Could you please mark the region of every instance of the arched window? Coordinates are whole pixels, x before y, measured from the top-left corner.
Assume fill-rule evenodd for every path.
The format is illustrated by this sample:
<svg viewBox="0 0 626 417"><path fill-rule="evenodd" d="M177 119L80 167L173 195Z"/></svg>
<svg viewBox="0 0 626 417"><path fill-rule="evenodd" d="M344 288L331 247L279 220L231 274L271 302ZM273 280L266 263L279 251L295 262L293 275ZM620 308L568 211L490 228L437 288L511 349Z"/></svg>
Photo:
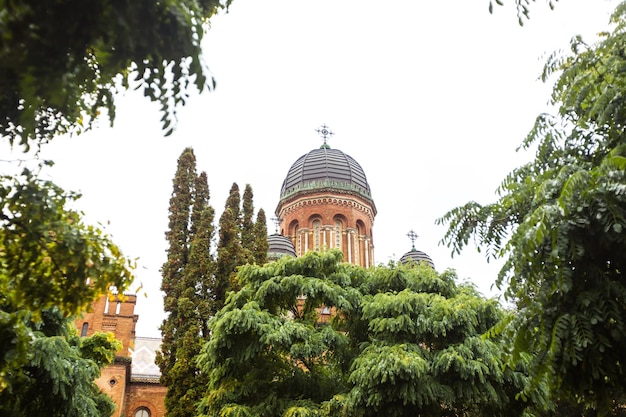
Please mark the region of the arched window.
<svg viewBox="0 0 626 417"><path fill-rule="evenodd" d="M299 231L297 224L294 229L294 235L296 238L296 252L298 256L301 256L302 254L302 238L301 233L298 233Z"/></svg>
<svg viewBox="0 0 626 417"><path fill-rule="evenodd" d="M364 223L360 220L358 220L356 224L357 228L358 234L360 237L366 235L366 228Z"/></svg>
<svg viewBox="0 0 626 417"><path fill-rule="evenodd" d="M336 219L335 222L334 231L335 239L334 246L337 248L341 249L342 233L342 224L340 220Z"/></svg>
<svg viewBox="0 0 626 417"><path fill-rule="evenodd" d="M88 328L89 327L88 322L84 322L82 326L81 333L81 337L83 337L87 336Z"/></svg>
<svg viewBox="0 0 626 417"><path fill-rule="evenodd" d="M150 417L151 415L150 411L148 408L144 407L139 407L135 412L134 417Z"/></svg>
<svg viewBox="0 0 626 417"><path fill-rule="evenodd" d="M313 221L314 239L314 249L319 252L320 246L321 224L321 223L318 219Z"/></svg>
<svg viewBox="0 0 626 417"><path fill-rule="evenodd" d="M296 255L301 257L302 251L302 240L298 222L296 219L289 224L288 229L289 236L295 244Z"/></svg>

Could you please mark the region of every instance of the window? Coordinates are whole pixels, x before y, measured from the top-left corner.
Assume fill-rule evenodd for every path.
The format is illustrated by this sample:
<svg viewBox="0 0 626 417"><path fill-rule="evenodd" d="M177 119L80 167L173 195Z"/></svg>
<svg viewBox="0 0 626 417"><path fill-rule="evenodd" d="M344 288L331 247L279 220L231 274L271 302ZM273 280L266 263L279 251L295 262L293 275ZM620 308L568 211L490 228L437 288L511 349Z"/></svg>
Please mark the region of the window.
<svg viewBox="0 0 626 417"><path fill-rule="evenodd" d="M151 414L149 409L145 407L141 407L137 409L134 416L137 417L150 417Z"/></svg>
<svg viewBox="0 0 626 417"><path fill-rule="evenodd" d="M334 229L335 235L335 247L337 248L341 248L341 239L342 235L341 226L342 226L340 221L336 219L335 224L335 231Z"/></svg>
<svg viewBox="0 0 626 417"><path fill-rule="evenodd" d="M319 252L320 246L320 228L321 228L319 220L315 220L313 223L314 233L314 249Z"/></svg>
<svg viewBox="0 0 626 417"><path fill-rule="evenodd" d="M81 331L81 337L83 337L87 336L88 328L89 326L87 322L86 322L84 323L83 323Z"/></svg>
<svg viewBox="0 0 626 417"><path fill-rule="evenodd" d="M298 256L301 256L302 254L302 233L301 235L296 225L296 227L294 230L294 235L297 236L297 240L296 245L297 245L296 250Z"/></svg>

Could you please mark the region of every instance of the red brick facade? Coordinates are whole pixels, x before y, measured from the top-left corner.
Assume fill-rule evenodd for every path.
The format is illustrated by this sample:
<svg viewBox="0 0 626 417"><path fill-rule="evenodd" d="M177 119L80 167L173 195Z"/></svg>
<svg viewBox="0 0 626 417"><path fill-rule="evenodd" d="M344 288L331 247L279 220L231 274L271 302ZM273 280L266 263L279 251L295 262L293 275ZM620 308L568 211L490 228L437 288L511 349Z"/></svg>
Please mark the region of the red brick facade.
<svg viewBox="0 0 626 417"><path fill-rule="evenodd" d="M110 299L106 295L93 303L92 310L74 322L82 336L89 336L98 331L111 332L122 342L123 348L117 353L116 362L102 370L100 378L96 379L96 384L114 400L116 407L112 417L134 417L140 409L148 410L149 417L163 417L165 413L164 400L167 388L158 383L158 376L142 377L132 376L131 355L135 338L135 327L138 317L134 312L136 301L136 295L126 295Z"/></svg>
<svg viewBox="0 0 626 417"><path fill-rule="evenodd" d="M294 197L281 203L276 212L281 221L281 234L290 238L296 251L296 255L300 256L309 251L334 248L340 248L344 255L344 261L366 267L374 265L373 225L375 213L375 209L371 203L360 197L351 194L329 191L322 191Z"/></svg>

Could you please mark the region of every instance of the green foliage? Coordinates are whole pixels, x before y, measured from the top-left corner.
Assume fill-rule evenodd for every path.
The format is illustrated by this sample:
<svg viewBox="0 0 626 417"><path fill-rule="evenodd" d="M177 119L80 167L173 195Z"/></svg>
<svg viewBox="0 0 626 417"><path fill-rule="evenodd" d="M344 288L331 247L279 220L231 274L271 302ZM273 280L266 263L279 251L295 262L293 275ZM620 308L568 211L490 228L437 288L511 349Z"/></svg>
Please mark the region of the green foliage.
<svg viewBox="0 0 626 417"><path fill-rule="evenodd" d="M112 364L115 358L115 353L122 349L121 341L116 340L112 332L107 333L97 332L90 337L80 338L80 352L82 357L93 361L100 367Z"/></svg>
<svg viewBox="0 0 626 417"><path fill-rule="evenodd" d="M529 7L531 2L535 2L535 0L515 0L515 4L517 12L518 22L520 26L523 26L525 21L526 20L530 19L530 11ZM494 9L494 3L499 6L505 5L503 0L489 0L489 13L493 13ZM546 2L550 8L550 9L554 9L555 3L559 0L546 0Z"/></svg>
<svg viewBox="0 0 626 417"><path fill-rule="evenodd" d="M329 326L318 327L315 308L324 304L331 305L331 300L341 301L342 289L319 273L325 269L330 274L334 273L341 254L336 253L330 259L312 255L293 262L280 261L262 266L245 265L240 269L239 280L243 285L242 291L231 294L226 305L209 324L213 335L200 356L201 368L210 375L210 389L201 406L205 415L220 415L234 409L245 410L250 415L307 415L323 401L331 398L343 384L336 353L346 344L346 336ZM298 308L299 295L305 296L301 312Z"/></svg>
<svg viewBox="0 0 626 417"><path fill-rule="evenodd" d="M248 265L241 267L238 274L241 290L230 295L225 305L209 323L212 335L199 357L200 369L209 375L209 387L199 407L202 416L242 415L251 416L357 416L382 415L397 416L414 415L431 416L454 415L522 415L527 405L513 397L528 384L524 374L504 366L499 338L481 338L481 334L503 318L504 314L495 301L482 299L471 286L456 286L456 275L451 271L440 274L425 266L409 267L395 265L367 269L342 263L340 251L310 252L299 258L284 258L262 266ZM319 323L319 310L330 306L334 312L334 319L328 324ZM538 396L528 400L528 405L542 399Z"/></svg>
<svg viewBox="0 0 626 417"><path fill-rule="evenodd" d="M166 134L172 133L176 116L176 106L186 103L190 86L196 86L201 92L205 87L214 88L214 83L201 59L200 45L208 19L218 11L230 5L230 0L181 0L161 2L146 0L119 3L103 0L88 3L66 0L45 1L20 0L2 3L0 17L0 129L0 136L7 136L11 143L17 142L26 147L33 141L44 142L59 134L82 131L89 128L102 111L106 110L111 123L115 116L114 96L118 91L129 88L141 89L146 97L160 104L162 127Z"/></svg>
<svg viewBox="0 0 626 417"><path fill-rule="evenodd" d="M208 335L207 320L216 312L216 303L214 291L215 262L211 253L211 243L214 233L214 209L208 204L210 196L206 173L196 174L196 160L192 148L187 148L181 153L173 183L173 191L170 201L169 230L165 233L169 243L168 258L162 269L162 288L165 293L164 300L165 309L169 314L161 326L162 336L161 353L157 354L157 361L162 373L161 382L168 387L165 402L168 416L185 416L193 414L195 405L199 400L207 380L203 375L199 375L194 359Z"/></svg>
<svg viewBox="0 0 626 417"><path fill-rule="evenodd" d="M243 195L242 207L241 230L241 243L242 249L246 263L252 263L255 251L255 244L254 223L253 219L254 213L253 196L253 192L250 184L246 184Z"/></svg>
<svg viewBox="0 0 626 417"><path fill-rule="evenodd" d="M240 229L237 220L231 207L226 207L219 220L219 238L217 252L216 290L216 298L219 304L218 309L222 307L225 300L227 292L232 288L240 286L235 279L237 267L244 263L244 256L241 245L240 236Z"/></svg>
<svg viewBox="0 0 626 417"><path fill-rule="evenodd" d="M196 174L196 160L192 148L186 148L181 155L173 182L173 191L170 203L169 230L165 233L169 243L168 258L162 269L163 276L162 287L165 293L164 301L165 309L169 314L161 326L162 336L161 353L157 353L157 361L162 373L161 382L168 387L165 403L168 417L193 415L208 382L208 373L200 372L195 360L204 344L211 335L207 322L223 306L227 294L237 282L234 278L237 269L242 263L263 259L263 255L252 254L261 239L256 233L264 233L263 239L267 241L264 216L255 223L252 218L253 213L252 188L248 185L244 194L243 208L240 219L240 198L237 183L233 184L224 212L220 219L219 240L216 260L213 255L212 244L215 233L214 223L215 211L209 204L209 190L206 173ZM245 415L245 409L234 408L223 412L230 415Z"/></svg>
<svg viewBox="0 0 626 417"><path fill-rule="evenodd" d="M25 361L20 368L10 371L5 377L9 382L8 387L0 392L0 415L21 416L43 415L61 417L109 417L115 408L112 400L92 381L100 375L100 367L111 363L114 355L121 345L111 334L98 333L88 338L77 338L71 319L66 318L58 308L41 310L41 320L24 320L23 324L30 330L29 350Z"/></svg>
<svg viewBox="0 0 626 417"><path fill-rule="evenodd" d="M33 349L31 324L41 322L41 312L55 307L63 317L69 317L85 309L98 297L107 292L110 286L115 286L122 292L132 281L132 263L121 255L120 251L100 229L84 224L79 213L67 208L79 196L66 192L50 182L37 179L30 171L25 171L19 177L0 177L0 316L0 392L10 388L14 380L11 376L29 359Z"/></svg>
<svg viewBox="0 0 626 417"><path fill-rule="evenodd" d="M263 266L267 261L267 256L269 249L268 235L265 211L263 209L259 209L256 220L254 224L253 230L254 242L252 263L256 263Z"/></svg>
<svg viewBox="0 0 626 417"><path fill-rule="evenodd" d="M626 4L621 3L610 20L616 25L611 33L603 33L600 41L589 47L577 36L571 41L571 55L549 57L542 77L558 75L551 99L558 109L558 116L540 115L523 144L524 148L537 147L535 160L513 171L500 185L498 202L483 206L473 202L453 210L438 220L449 227L444 240L457 254L472 238L492 256L505 258L506 262L498 277L498 286L508 285L507 296L518 303L519 312L506 329L513 344L512 360L521 362L528 353L535 355L530 363L535 385L549 384L557 404L564 399L583 404L601 415L611 415L616 407L626 402L624 375L626 344L626 284L624 280L626 244L624 234L626 223L626 116L623 93L626 87L625 25Z"/></svg>

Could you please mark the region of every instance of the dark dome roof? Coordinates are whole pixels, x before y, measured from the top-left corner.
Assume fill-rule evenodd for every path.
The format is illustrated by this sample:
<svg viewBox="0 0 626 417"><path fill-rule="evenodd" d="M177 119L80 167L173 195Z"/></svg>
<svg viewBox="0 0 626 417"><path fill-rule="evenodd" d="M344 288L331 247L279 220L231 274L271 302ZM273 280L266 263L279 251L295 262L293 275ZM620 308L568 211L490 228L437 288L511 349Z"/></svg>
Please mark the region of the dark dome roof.
<svg viewBox="0 0 626 417"><path fill-rule="evenodd" d="M370 188L363 170L359 164L353 158L339 150L330 148L326 145L312 151L302 156L291 166L283 183L280 196L281 201L289 197L305 192L326 189L358 195L373 203Z"/></svg>
<svg viewBox="0 0 626 417"><path fill-rule="evenodd" d="M273 234L268 237L268 260L276 260L281 257L287 255L294 257L296 257L295 249L291 241L288 237L277 234Z"/></svg>
<svg viewBox="0 0 626 417"><path fill-rule="evenodd" d="M435 267L433 262L429 255L412 247L412 250L403 255L400 259L400 263L405 264L412 262L417 263L424 263L434 269Z"/></svg>

